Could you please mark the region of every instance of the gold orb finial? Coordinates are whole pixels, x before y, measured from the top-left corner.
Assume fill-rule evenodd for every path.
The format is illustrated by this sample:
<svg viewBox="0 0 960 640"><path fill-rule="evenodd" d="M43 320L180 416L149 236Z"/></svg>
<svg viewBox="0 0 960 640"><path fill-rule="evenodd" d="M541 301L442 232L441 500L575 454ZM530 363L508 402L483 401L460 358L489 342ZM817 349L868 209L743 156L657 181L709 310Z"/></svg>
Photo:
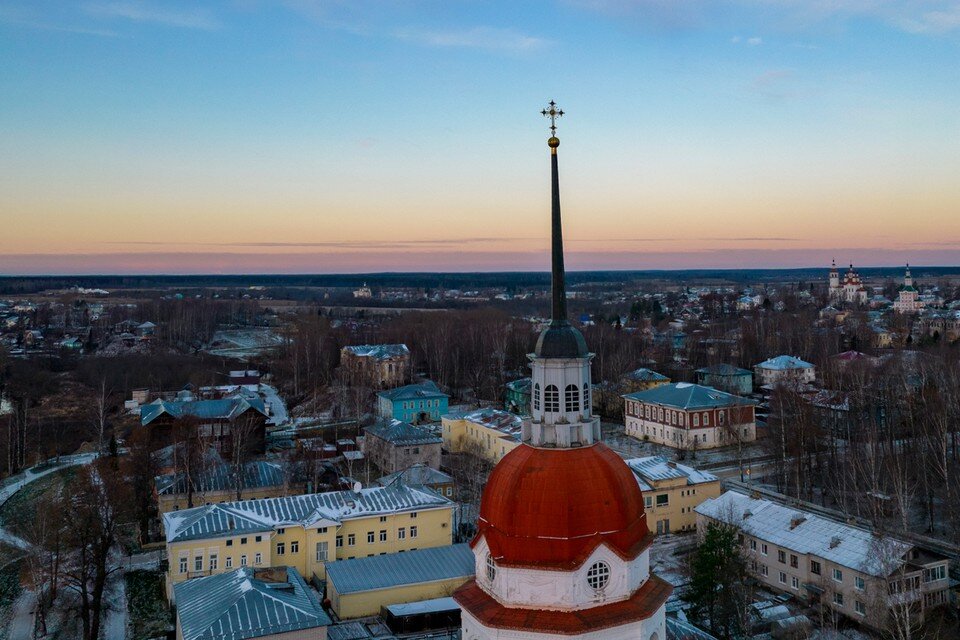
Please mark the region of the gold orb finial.
<svg viewBox="0 0 960 640"><path fill-rule="evenodd" d="M560 141L556 136L553 136L548 139L548 145L551 149L555 149L559 147Z"/></svg>

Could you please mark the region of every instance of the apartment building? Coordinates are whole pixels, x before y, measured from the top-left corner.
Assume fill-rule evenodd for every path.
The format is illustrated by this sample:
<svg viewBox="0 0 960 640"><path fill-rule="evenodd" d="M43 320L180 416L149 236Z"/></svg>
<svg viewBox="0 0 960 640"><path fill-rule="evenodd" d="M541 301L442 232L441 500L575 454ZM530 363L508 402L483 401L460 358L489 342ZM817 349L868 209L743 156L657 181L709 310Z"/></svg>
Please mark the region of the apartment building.
<svg viewBox="0 0 960 640"><path fill-rule="evenodd" d="M909 615L916 620L921 620L925 610L948 603L948 558L904 541L884 536L769 500L729 490L720 496L706 501L696 507L698 531L702 532L713 521L737 527L752 572L765 586L809 602L818 602L836 615L845 617L871 628L882 629L893 619Z"/></svg>
<svg viewBox="0 0 960 640"><path fill-rule="evenodd" d="M453 502L429 490L408 486L398 481L382 487L216 504L163 514L167 555L170 564L167 576L168 596L173 585L191 578L221 573L241 567L269 567L292 566L304 576L325 579L325 564L341 559L372 556L452 544Z"/></svg>
<svg viewBox="0 0 960 640"><path fill-rule="evenodd" d="M494 409L480 409L470 412L446 415L442 417L441 433L443 440L443 448L453 453L470 453L495 464L504 456L520 444L520 436L523 418L510 412Z"/></svg>
<svg viewBox="0 0 960 640"><path fill-rule="evenodd" d="M645 510L648 526L658 534L689 531L696 530L697 517L694 508L705 500L719 496L721 492L720 480L717 476L671 461L659 456L651 456L624 460L637 479L645 499Z"/></svg>

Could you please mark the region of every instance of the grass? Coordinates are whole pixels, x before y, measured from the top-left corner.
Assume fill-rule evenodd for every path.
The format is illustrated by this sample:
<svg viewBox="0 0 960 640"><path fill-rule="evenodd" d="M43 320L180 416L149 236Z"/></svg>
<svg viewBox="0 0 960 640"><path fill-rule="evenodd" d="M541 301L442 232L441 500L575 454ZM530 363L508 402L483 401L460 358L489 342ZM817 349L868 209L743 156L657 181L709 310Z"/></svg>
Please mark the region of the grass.
<svg viewBox="0 0 960 640"><path fill-rule="evenodd" d="M125 574L130 629L132 637L145 640L166 637L166 633L172 622L171 614L166 602L164 590L164 574L158 571L134 570Z"/></svg>
<svg viewBox="0 0 960 640"><path fill-rule="evenodd" d="M73 466L68 466L31 482L25 486L0 507L0 523L14 533L20 535L35 516L37 501L47 492L68 483L75 475L77 468Z"/></svg>

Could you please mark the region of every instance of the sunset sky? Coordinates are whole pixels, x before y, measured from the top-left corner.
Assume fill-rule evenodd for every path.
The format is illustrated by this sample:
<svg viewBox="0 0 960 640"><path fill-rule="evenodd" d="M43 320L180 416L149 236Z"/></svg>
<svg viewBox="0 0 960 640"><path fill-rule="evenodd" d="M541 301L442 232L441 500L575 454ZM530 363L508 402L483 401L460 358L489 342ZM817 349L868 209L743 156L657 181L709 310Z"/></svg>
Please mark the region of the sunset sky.
<svg viewBox="0 0 960 640"><path fill-rule="evenodd" d="M455 0L0 0L0 273L208 273L547 270L549 199L548 123L537 113L551 97L568 113L559 123L562 192L568 269L811 266L854 262L859 265L960 265L960 2L932 0L578 0L506 2Z"/></svg>

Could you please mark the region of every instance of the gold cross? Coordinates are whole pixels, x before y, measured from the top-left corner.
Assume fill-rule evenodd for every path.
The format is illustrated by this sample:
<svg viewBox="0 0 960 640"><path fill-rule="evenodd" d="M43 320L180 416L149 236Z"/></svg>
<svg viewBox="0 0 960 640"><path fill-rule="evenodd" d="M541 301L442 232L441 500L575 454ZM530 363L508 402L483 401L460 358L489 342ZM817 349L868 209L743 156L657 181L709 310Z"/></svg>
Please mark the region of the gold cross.
<svg viewBox="0 0 960 640"><path fill-rule="evenodd" d="M552 99L549 103L549 108L541 111L542 115L550 118L551 122L550 128L551 130L551 135L555 137L556 129L555 123L556 119L564 115L564 111L558 108L555 102Z"/></svg>

